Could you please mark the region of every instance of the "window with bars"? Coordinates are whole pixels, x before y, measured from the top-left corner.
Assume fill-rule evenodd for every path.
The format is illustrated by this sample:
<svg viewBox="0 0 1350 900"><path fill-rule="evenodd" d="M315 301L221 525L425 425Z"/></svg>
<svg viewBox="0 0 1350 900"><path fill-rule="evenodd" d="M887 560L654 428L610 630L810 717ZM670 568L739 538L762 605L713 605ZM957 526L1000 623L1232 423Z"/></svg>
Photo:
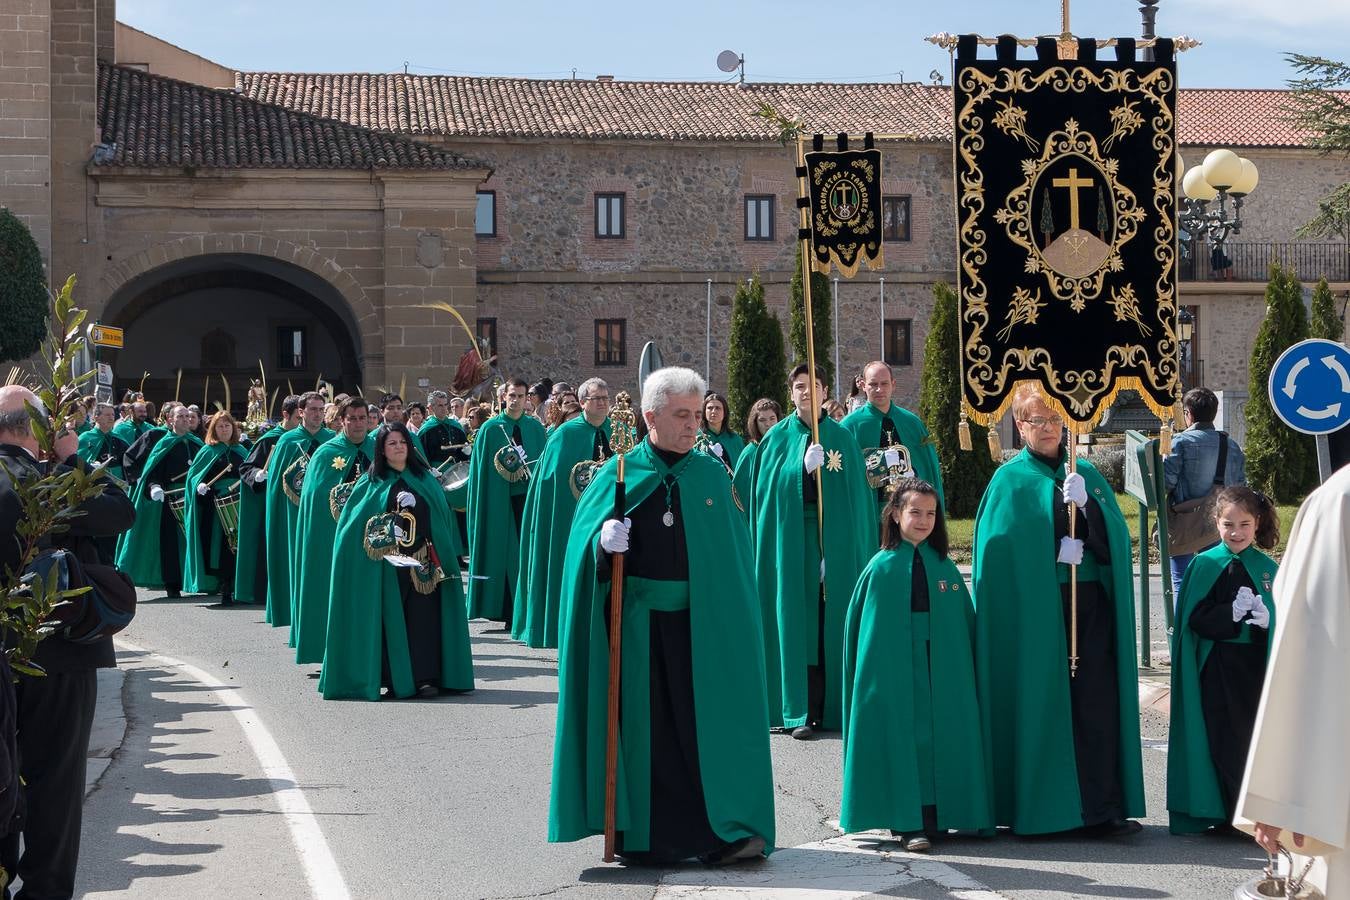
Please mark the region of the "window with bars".
<svg viewBox="0 0 1350 900"><path fill-rule="evenodd" d="M480 348L483 341L487 342L489 356L498 353L498 321L496 317L488 317L476 319L476 335L479 340Z"/></svg>
<svg viewBox="0 0 1350 900"><path fill-rule="evenodd" d="M595 237L605 239L621 239L625 237L625 218L626 194L621 193L595 193Z"/></svg>
<svg viewBox="0 0 1350 900"><path fill-rule="evenodd" d="M284 371L302 371L308 369L308 346L306 326L282 326L277 328L277 369Z"/></svg>
<svg viewBox="0 0 1350 900"><path fill-rule="evenodd" d="M884 323L884 361L888 364L894 366L910 366L912 362L912 345L911 341L912 325L912 319L887 319Z"/></svg>
<svg viewBox="0 0 1350 900"><path fill-rule="evenodd" d="M626 366L626 319L595 319L595 356L594 365L599 366Z"/></svg>
<svg viewBox="0 0 1350 900"><path fill-rule="evenodd" d="M748 241L774 241L774 213L775 199L773 195L745 195L745 223L744 238Z"/></svg>
<svg viewBox="0 0 1350 900"><path fill-rule="evenodd" d="M907 242L911 240L911 196L885 196L883 200L883 242Z"/></svg>
<svg viewBox="0 0 1350 900"><path fill-rule="evenodd" d="M478 191L475 215L475 236L489 237L497 235L496 208L496 198L495 191Z"/></svg>

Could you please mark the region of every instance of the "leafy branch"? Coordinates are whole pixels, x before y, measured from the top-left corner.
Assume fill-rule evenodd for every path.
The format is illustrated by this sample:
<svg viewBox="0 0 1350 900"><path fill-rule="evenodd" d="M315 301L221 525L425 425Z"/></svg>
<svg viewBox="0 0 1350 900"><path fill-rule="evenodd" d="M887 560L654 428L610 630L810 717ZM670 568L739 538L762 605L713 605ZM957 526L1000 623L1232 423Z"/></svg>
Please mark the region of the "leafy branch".
<svg viewBox="0 0 1350 900"><path fill-rule="evenodd" d="M1311 135L1309 143L1326 155L1337 154L1350 158L1350 79L1350 65L1322 57L1290 53L1287 58L1299 76L1288 81L1292 92L1288 117L1293 124ZM1318 215L1295 231L1298 238L1322 238L1334 236L1350 239L1350 182L1336 188L1320 200Z"/></svg>
<svg viewBox="0 0 1350 900"><path fill-rule="evenodd" d="M760 107L751 114L756 117L763 119L777 130L776 138L782 146L787 146L798 139L807 129L807 123L803 120L789 118L775 110L768 102L761 102Z"/></svg>

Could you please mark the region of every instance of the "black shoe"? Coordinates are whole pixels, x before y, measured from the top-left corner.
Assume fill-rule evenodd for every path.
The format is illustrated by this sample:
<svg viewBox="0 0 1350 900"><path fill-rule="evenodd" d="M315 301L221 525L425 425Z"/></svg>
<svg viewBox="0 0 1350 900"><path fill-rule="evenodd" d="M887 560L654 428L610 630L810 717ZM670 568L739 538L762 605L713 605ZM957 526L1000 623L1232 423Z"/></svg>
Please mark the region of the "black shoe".
<svg viewBox="0 0 1350 900"><path fill-rule="evenodd" d="M1120 837L1133 835L1142 831L1143 827L1138 821L1127 819L1116 819L1081 828L1081 832L1084 836L1098 839Z"/></svg>
<svg viewBox="0 0 1350 900"><path fill-rule="evenodd" d="M181 599L182 595L181 591L177 589L170 589L166 591L166 599Z"/></svg>
<svg viewBox="0 0 1350 900"><path fill-rule="evenodd" d="M809 724L804 724L791 730L791 735L794 739L801 740L810 740L814 738L815 734L815 729Z"/></svg>
<svg viewBox="0 0 1350 900"><path fill-rule="evenodd" d="M731 865L741 862L762 858L765 848L765 842L762 837L754 835L725 845L717 851L701 858L706 865L719 866Z"/></svg>

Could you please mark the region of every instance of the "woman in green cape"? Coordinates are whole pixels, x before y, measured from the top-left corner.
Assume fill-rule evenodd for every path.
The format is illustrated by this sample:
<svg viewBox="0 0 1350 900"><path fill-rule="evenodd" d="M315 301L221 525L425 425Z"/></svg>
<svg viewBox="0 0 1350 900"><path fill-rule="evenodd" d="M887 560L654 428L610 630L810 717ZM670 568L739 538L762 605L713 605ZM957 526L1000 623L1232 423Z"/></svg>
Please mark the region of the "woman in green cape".
<svg viewBox="0 0 1350 900"><path fill-rule="evenodd" d="M703 424L700 430L701 440L706 443L709 452L720 459L729 472L734 472L740 455L746 446L744 440L729 428L729 409L726 398L720 393L709 391L704 399L703 408Z"/></svg>
<svg viewBox="0 0 1350 900"><path fill-rule="evenodd" d="M171 502L185 500L186 481L191 462L203 444L188 428L188 410L180 405L171 410L172 430L146 432L157 440L144 458L132 496L136 511L135 525L118 538L116 565L139 587L165 589L167 598L175 599L181 596L187 545L183 530L170 507Z"/></svg>
<svg viewBox="0 0 1350 900"><path fill-rule="evenodd" d="M753 481L753 468L759 445L765 435L782 417L782 408L776 401L762 397L753 404L747 417L746 433L750 440L739 455L733 474L733 491L743 515L748 521Z"/></svg>
<svg viewBox="0 0 1350 900"><path fill-rule="evenodd" d="M460 550L442 487L413 448L406 426L394 423L378 432L371 470L357 481L338 521L324 660L318 687L325 699L380 699L382 686L397 698L473 689L473 673L467 620L457 561ZM397 556L397 566L385 560Z"/></svg>
<svg viewBox="0 0 1350 900"><path fill-rule="evenodd" d="M1193 558L1182 581L1173 641L1171 705L1168 762L1168 806L1172 833L1230 832L1264 682L1274 622L1272 587L1278 566L1259 548L1272 549L1279 540L1278 513L1269 499L1242 485L1223 488L1215 498L1215 527L1221 543Z"/></svg>
<svg viewBox="0 0 1350 900"><path fill-rule="evenodd" d="M223 410L214 415L208 425L205 445L196 455L188 472L185 517L187 551L184 569L184 589L193 593L213 593L219 588L222 605L232 605L236 562L236 555L225 535L216 507L217 498L233 497L238 511L239 470L247 454L239 442L241 428L229 412Z"/></svg>
<svg viewBox="0 0 1350 900"><path fill-rule="evenodd" d="M883 512L881 548L862 573L848 610L844 643L843 782L840 827L847 833L880 828L890 830L911 853L928 850L933 839L949 830L978 831L993 828L992 804L987 786L973 654L974 606L961 573L947 555L947 534L939 495L931 483L908 477L899 482Z"/></svg>

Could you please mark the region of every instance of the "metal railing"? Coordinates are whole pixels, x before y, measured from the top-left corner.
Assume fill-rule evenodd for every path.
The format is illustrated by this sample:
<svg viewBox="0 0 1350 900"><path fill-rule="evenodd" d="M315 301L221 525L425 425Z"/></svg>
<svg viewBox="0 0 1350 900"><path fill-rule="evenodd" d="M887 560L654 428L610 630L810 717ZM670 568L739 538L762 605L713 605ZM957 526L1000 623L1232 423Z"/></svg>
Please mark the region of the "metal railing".
<svg viewBox="0 0 1350 900"><path fill-rule="evenodd" d="M1213 247L1206 242L1197 241L1191 244L1180 262L1179 278L1184 281L1230 280L1248 282L1268 281L1270 263L1275 262L1293 269L1300 280L1310 282L1325 277L1330 281L1350 281L1350 244L1344 241L1322 242L1227 242L1222 250L1230 266L1217 272L1214 267Z"/></svg>

